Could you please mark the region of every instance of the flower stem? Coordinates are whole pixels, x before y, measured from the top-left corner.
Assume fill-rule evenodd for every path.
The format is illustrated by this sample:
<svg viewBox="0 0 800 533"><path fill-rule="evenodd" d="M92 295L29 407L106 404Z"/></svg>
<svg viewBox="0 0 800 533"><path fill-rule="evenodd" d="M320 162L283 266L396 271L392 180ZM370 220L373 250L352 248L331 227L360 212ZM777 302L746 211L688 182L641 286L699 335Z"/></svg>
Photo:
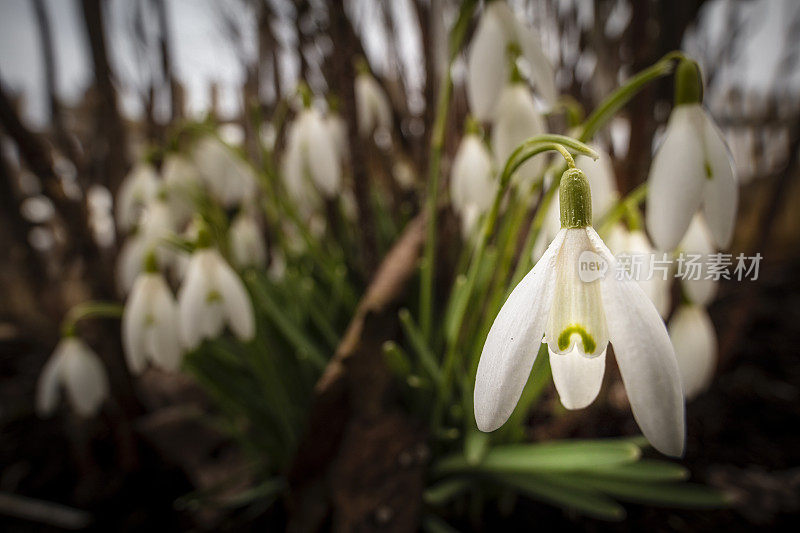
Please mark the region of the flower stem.
<svg viewBox="0 0 800 533"><path fill-rule="evenodd" d="M469 0L462 3L458 18L450 33L449 42L449 60L440 86L435 120L432 128L428 175L428 184L425 210L428 218L425 250L422 264L420 290L420 324L424 340L430 341L432 325L436 237L437 226L436 222L440 167L447 117L449 110L453 86L451 74L451 66L463 43L470 20L477 4L477 0Z"/></svg>
<svg viewBox="0 0 800 533"><path fill-rule="evenodd" d="M73 336L75 333L76 326L79 321L88 318L121 318L124 308L122 304L111 302L88 301L79 304L71 308L67 313L62 322L61 331L63 336Z"/></svg>

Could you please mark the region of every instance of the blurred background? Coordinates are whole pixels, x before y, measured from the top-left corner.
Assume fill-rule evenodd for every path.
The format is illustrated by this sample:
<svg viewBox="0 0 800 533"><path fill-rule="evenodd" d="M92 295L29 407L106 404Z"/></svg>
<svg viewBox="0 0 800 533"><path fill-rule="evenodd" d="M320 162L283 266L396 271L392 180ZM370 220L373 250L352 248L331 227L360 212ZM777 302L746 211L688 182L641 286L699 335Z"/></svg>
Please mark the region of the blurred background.
<svg viewBox="0 0 800 533"><path fill-rule="evenodd" d="M456 19L460 3L446 0L62 0L6 0L0 6L0 243L3 253L0 275L0 528L11 532L90 527L98 531L181 530L318 529L331 527L326 518L310 525L299 518L326 500L325 516L343 516L364 504L355 490L325 496L326 488L306 484L290 498L258 497L234 502L224 494L264 489L246 475L229 482L231 473L247 471L251 460L238 441L202 418L216 407L190 374L169 374L150 369L134 380L123 363L118 323L103 320L87 325L84 334L107 365L112 396L98 416L84 420L64 409L46 420L36 416L33 399L39 373L59 339L59 321L72 306L87 299L121 301L113 273L121 237L113 221L113 199L129 170L154 146L167 145L174 125L194 121L215 124L222 138L259 163L265 145L278 151L284 142L280 128L301 79L318 95L335 95L349 131L356 131L353 85L356 58L363 56L391 102L392 136L369 146L349 140L353 179L367 179L388 185L401 222L422 210L438 80L447 60L447 31ZM721 281L717 299L709 308L719 342L715 376L708 389L688 404L688 446L684 463L696 481L724 490L735 501L729 509L692 511L629 506L626 523L602 523L528 500L472 520L467 512L452 522L462 529L557 527L567 530L739 530L796 525L800 506L800 354L795 343L800 317L800 196L798 155L800 128L800 4L791 0L533 0L508 2L540 32L545 53L555 68L557 88L589 111L628 78L676 48L700 62L705 78L705 104L727 138L741 184L739 215L731 254L763 255L757 281ZM625 194L644 181L671 108L672 80L664 78L643 90L596 138L610 154L620 191ZM593 437L636 433L630 414L616 404L614 383L604 402L533 426L533 438ZM446 123L442 174L446 177L468 111L465 92L466 62L462 52L452 65L453 101ZM385 512L416 515L423 488L405 475L396 485L398 507ZM392 241L360 248L360 295ZM322 465L329 455L301 446L293 472ZM325 411L310 414L308 434L326 429ZM394 527L384 513L372 522L372 529L414 529L408 524ZM376 443L367 438L351 445L366 457ZM564 116L551 116L553 130L565 131ZM392 469L377 470L391 485ZM447 214L441 224L456 225Z"/></svg>

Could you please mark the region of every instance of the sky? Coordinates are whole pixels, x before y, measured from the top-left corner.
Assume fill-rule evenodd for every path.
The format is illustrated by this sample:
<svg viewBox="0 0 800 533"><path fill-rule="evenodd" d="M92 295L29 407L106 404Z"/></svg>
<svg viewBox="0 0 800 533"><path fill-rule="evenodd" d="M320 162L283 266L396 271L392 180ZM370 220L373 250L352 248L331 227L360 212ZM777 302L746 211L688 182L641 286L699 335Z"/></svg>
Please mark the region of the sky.
<svg viewBox="0 0 800 533"><path fill-rule="evenodd" d="M235 49L219 23L218 12L233 0L166 0L173 36L173 49L176 74L188 91L187 105L190 114L199 116L209 107L209 83L217 82L220 88L220 106L222 114L234 114L240 106L238 89L244 78L244 71ZM792 21L800 20L800 2L793 0L755 0L747 3L740 13L747 33L746 45L742 51L740 64L722 74L725 81L746 91L765 92L774 86L774 81L786 67L784 54L779 52L786 41L798 55L800 28L792 27ZM30 0L4 0L0 5L0 79L9 87L24 94L23 114L36 128L44 125L47 120L43 82L44 76L32 6ZM76 103L90 80L91 67L77 0L45 0L53 29L58 69L57 87L60 97L67 103ZM130 12L138 5L149 6L150 2L132 2L128 0L111 0L108 12L108 34L113 67L124 88L144 87L146 80L141 79L141 53L130 40ZM399 59L413 80L420 77L419 39L407 8L407 0L393 1L403 42L409 43L399 51ZM725 31L726 10L734 4L734 0L710 0L703 9L698 32L710 38L702 41L711 47ZM367 31L366 46L371 63L380 65L386 58L380 42L373 13L365 9L359 13ZM245 53L255 55L255 30L253 18L242 12L240 19ZM141 111L140 100L130 88L121 92L122 107L126 114L134 116ZM297 74L296 60L286 53L281 56L281 69L285 79L293 79ZM786 89L797 92L800 87L800 68L794 67L792 75L785 79ZM278 25L276 31L280 40L291 46L292 34Z"/></svg>

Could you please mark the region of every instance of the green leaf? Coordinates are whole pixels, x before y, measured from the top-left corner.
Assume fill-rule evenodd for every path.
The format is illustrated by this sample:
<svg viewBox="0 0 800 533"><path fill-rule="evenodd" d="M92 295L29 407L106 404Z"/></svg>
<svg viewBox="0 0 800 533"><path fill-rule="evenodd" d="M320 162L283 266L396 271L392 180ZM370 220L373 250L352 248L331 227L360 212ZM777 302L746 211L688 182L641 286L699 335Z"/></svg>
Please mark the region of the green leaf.
<svg viewBox="0 0 800 533"><path fill-rule="evenodd" d="M480 464L488 452L490 437L488 433L481 432L473 424L468 427L464 445L464 455L468 464L473 465Z"/></svg>
<svg viewBox="0 0 800 533"><path fill-rule="evenodd" d="M417 326L413 319L409 310L404 308L399 311L399 316L403 330L419 360L420 364L425 372L431 380L438 384L441 380L441 371L437 363L434 355L424 338L422 332Z"/></svg>
<svg viewBox="0 0 800 533"><path fill-rule="evenodd" d="M687 483L639 483L628 480L604 479L589 477L583 477L579 474L568 474L564 476L572 478L586 486L603 492L620 499L633 502L680 507L705 508L713 508L724 507L730 504L728 497L720 491L703 485Z"/></svg>
<svg viewBox="0 0 800 533"><path fill-rule="evenodd" d="M426 489L423 494L424 502L430 505L439 506L447 503L463 492L469 489L471 483L469 479L465 478L450 478L439 482Z"/></svg>
<svg viewBox="0 0 800 533"><path fill-rule="evenodd" d="M387 366L394 375L401 377L408 377L411 373L411 365L407 354L393 341L386 341L382 347L384 360Z"/></svg>
<svg viewBox="0 0 800 533"><path fill-rule="evenodd" d="M622 520L625 516L625 511L623 507L611 499L597 491L555 476L508 474L492 476L495 480L528 496L560 507L574 510L589 516L605 520Z"/></svg>
<svg viewBox="0 0 800 533"><path fill-rule="evenodd" d="M688 470L682 466L677 464L664 461L647 459L643 459L636 462L594 469L584 472L589 476L595 476L600 478L635 481L654 482L681 481L688 478L689 474Z"/></svg>
<svg viewBox="0 0 800 533"><path fill-rule="evenodd" d="M430 514L423 516L422 527L423 530L429 533L458 533L458 530L454 528L437 516Z"/></svg>
<svg viewBox="0 0 800 533"><path fill-rule="evenodd" d="M570 471L616 465L635 461L640 455L640 449L631 443L599 440L579 441L569 441L501 446L492 448L481 463L477 465L470 465L462 453L446 457L434 466L434 472L439 475L456 472L471 471L478 471L490 473L525 473Z"/></svg>

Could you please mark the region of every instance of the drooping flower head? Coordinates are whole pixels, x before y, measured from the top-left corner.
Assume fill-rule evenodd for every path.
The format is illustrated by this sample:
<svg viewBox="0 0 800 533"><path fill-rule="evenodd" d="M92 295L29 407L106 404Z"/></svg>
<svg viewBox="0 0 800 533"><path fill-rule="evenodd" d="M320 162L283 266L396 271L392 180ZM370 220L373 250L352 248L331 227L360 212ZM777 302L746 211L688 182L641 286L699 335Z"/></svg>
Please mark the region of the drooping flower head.
<svg viewBox="0 0 800 533"><path fill-rule="evenodd" d="M218 337L226 324L241 341L250 341L255 333L255 319L251 301L243 282L215 248L211 247L207 231L204 227L199 233L197 249L191 257L183 283L178 295L179 325L185 347L190 350L195 349L203 340Z"/></svg>
<svg viewBox="0 0 800 533"><path fill-rule="evenodd" d="M713 324L704 307L690 303L682 305L677 309L669 323L669 334L674 347L686 398L692 399L707 388L713 376L717 358L717 339Z"/></svg>
<svg viewBox="0 0 800 533"><path fill-rule="evenodd" d="M239 213L231 224L229 231L229 241L232 260L235 265L240 268L253 267L265 267L267 262L267 252L263 236L257 220L251 210L246 208Z"/></svg>
<svg viewBox="0 0 800 533"><path fill-rule="evenodd" d="M97 354L83 341L71 334L61 339L51 357L45 365L39 378L36 395L36 411L41 416L48 416L56 409L62 387L71 406L79 415L88 417L96 414L109 392L108 379L104 368Z"/></svg>
<svg viewBox="0 0 800 533"><path fill-rule="evenodd" d="M509 78L510 68L507 55L510 45L517 48L529 67L531 81L550 106L558 99L553 70L542 49L540 36L536 30L520 21L507 4L503 0L487 3L476 30L468 57L467 94L471 112L478 120L487 121L492 119L505 84Z"/></svg>
<svg viewBox="0 0 800 533"><path fill-rule="evenodd" d="M199 140L193 150L193 155L195 166L199 172L202 181L214 198L227 208L234 207L251 198L255 195L257 188L257 179L254 171L244 159L235 153L234 149L224 143L218 138L211 135L206 135Z"/></svg>
<svg viewBox="0 0 800 533"><path fill-rule="evenodd" d="M562 177L560 185L561 229L540 260L511 293L492 325L482 352L477 372L474 395L475 418L480 431L493 431L502 425L512 413L525 385L542 340L547 344L554 381L563 405L569 409L583 408L593 402L600 389L604 372L607 344L612 344L635 419L650 442L664 454L682 455L684 442L684 402L677 362L664 323L650 300L636 281L617 277L614 257L591 226L591 196L587 179L581 170L571 168Z"/></svg>
<svg viewBox="0 0 800 533"><path fill-rule="evenodd" d="M454 157L451 174L450 185L451 200L454 208L461 218L462 234L466 236L470 234L479 217L491 208L497 185L493 176L494 167L491 154L477 132L475 122L470 122L467 129L467 133L462 140Z"/></svg>
<svg viewBox="0 0 800 533"><path fill-rule="evenodd" d="M532 137L545 133L545 124L540 114L537 110L529 88L521 82L515 81L506 85L501 91L493 117L492 144L498 168L502 168L509 157L520 144ZM540 158L531 158L522 165L514 174L515 178L526 183L538 176L544 170L544 160Z"/></svg>
<svg viewBox="0 0 800 533"><path fill-rule="evenodd" d="M160 368L170 371L177 370L180 364L182 351L179 335L177 304L163 276L158 270L155 254L151 252L145 261L145 271L137 277L125 306L122 319L122 341L128 367L134 375L143 371L148 360Z"/></svg>
<svg viewBox="0 0 800 533"><path fill-rule="evenodd" d="M357 123L359 134L366 138L378 131L388 134L392 127L392 112L388 97L370 72L365 60L361 59L357 64L357 74L354 87Z"/></svg>
<svg viewBox="0 0 800 533"><path fill-rule="evenodd" d="M148 162L138 162L127 175L120 186L116 199L116 221L120 230L127 231L137 225L145 208L156 195L159 188L159 180L155 170Z"/></svg>
<svg viewBox="0 0 800 533"><path fill-rule="evenodd" d="M738 197L738 190L732 159L721 133L702 105L702 82L696 63L684 59L679 65L676 75L676 104L669 119L663 142L653 160L648 181L646 221L647 228L657 248L668 251L674 249L685 234L694 215L701 207L715 241L720 248L726 248L730 243L733 233Z"/></svg>

